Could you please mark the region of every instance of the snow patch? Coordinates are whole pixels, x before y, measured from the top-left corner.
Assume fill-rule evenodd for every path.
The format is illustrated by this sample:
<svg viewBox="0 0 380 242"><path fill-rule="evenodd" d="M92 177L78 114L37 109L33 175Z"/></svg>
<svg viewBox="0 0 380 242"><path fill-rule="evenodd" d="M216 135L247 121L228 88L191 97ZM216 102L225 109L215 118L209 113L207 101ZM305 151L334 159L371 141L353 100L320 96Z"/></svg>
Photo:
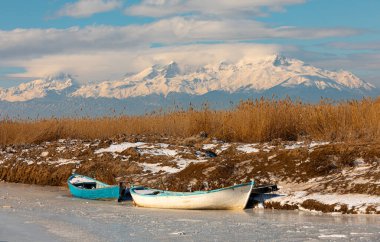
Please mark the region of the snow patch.
<svg viewBox="0 0 380 242"><path fill-rule="evenodd" d="M125 143L117 144L112 144L110 147L106 148L102 148L95 151L95 154L98 154L106 152L121 152L129 148L134 148L145 145L147 143L141 142L132 143L128 142L123 142Z"/></svg>
<svg viewBox="0 0 380 242"><path fill-rule="evenodd" d="M153 173L157 173L161 171L165 172L166 173L175 173L180 171L180 169L174 167L166 166L161 166L160 164L154 163L156 164L146 163L139 163L142 167L145 172L147 171L151 171Z"/></svg>
<svg viewBox="0 0 380 242"><path fill-rule="evenodd" d="M176 173L181 171L187 167L190 163L198 163L208 161L206 160L198 159L200 160L194 159L189 159L177 158L171 161L174 162L175 162L177 167L165 166L161 164L157 163L151 164L153 163L139 163L139 165L142 165L143 170L146 171L150 171L153 173L157 173L161 171L162 171L166 173Z"/></svg>
<svg viewBox="0 0 380 242"><path fill-rule="evenodd" d="M48 156L49 152L47 151L45 151L40 154L41 157L45 157Z"/></svg>
<svg viewBox="0 0 380 242"><path fill-rule="evenodd" d="M203 147L203 149L207 150L211 149L215 149L213 148L217 147L217 144L204 144Z"/></svg>
<svg viewBox="0 0 380 242"><path fill-rule="evenodd" d="M311 149L315 147L329 144L331 142L321 142L313 141L309 144L309 148Z"/></svg>
<svg viewBox="0 0 380 242"><path fill-rule="evenodd" d="M329 205L337 204L338 205L346 205L350 210L353 206L357 208L362 207L362 209L358 211L365 214L365 209L367 205L371 205L380 206L380 196L376 196L361 194L323 194L317 193L309 194L305 191L297 191L290 194L283 194L283 196L274 197L269 200L272 201L279 202L283 205L287 203L292 204L302 204L306 200L315 200L321 203Z"/></svg>
<svg viewBox="0 0 380 242"><path fill-rule="evenodd" d="M25 163L27 163L27 165L31 165L35 163L34 162L33 160L26 159L22 161ZM18 160L20 160L19 158Z"/></svg>
<svg viewBox="0 0 380 242"><path fill-rule="evenodd" d="M43 163L51 165L60 166L70 164L80 164L81 160L69 159L58 158L60 159L51 161L50 160L42 162L42 161L37 162L37 165L43 164Z"/></svg>
<svg viewBox="0 0 380 242"><path fill-rule="evenodd" d="M216 154L219 154L224 151L228 149L228 148L232 145L228 143L224 143L220 148L216 150Z"/></svg>
<svg viewBox="0 0 380 242"><path fill-rule="evenodd" d="M285 145L285 150L290 150L297 149L303 147L304 142L300 141L301 142L297 142L291 145Z"/></svg>
<svg viewBox="0 0 380 242"><path fill-rule="evenodd" d="M139 153L142 154L147 154L157 156L175 156L177 155L177 151L176 150L172 150L163 148L161 149L153 149L139 150Z"/></svg>
<svg viewBox="0 0 380 242"><path fill-rule="evenodd" d="M236 148L236 149L245 153L256 153L260 151L258 148L255 148L253 147L258 145L256 144L244 144L246 145L241 145Z"/></svg>
<svg viewBox="0 0 380 242"><path fill-rule="evenodd" d="M63 146L62 147L58 147L57 146L56 151L61 152L65 150L67 148Z"/></svg>
<svg viewBox="0 0 380 242"><path fill-rule="evenodd" d="M274 158L278 156L275 154L270 156L269 155L268 160L270 160Z"/></svg>
<svg viewBox="0 0 380 242"><path fill-rule="evenodd" d="M190 163L200 163L208 161L205 159L189 159L177 158L172 161L176 162L178 167L180 167L180 170L182 170L186 168Z"/></svg>

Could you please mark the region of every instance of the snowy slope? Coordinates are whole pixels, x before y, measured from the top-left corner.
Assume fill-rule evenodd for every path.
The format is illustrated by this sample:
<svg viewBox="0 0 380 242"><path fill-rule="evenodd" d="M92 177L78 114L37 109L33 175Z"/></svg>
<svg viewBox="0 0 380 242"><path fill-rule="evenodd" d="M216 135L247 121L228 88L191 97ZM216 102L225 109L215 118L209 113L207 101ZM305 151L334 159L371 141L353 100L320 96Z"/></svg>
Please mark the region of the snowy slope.
<svg viewBox="0 0 380 242"><path fill-rule="evenodd" d="M69 91L70 88L74 88L73 79L70 75L66 74L60 74L53 76L49 76L43 79L40 79L25 83L23 83L18 86L5 89L0 88L0 101L17 102L27 101L40 98L44 98L50 94L57 94L55 95L65 94L63 95L69 94L65 90Z"/></svg>
<svg viewBox="0 0 380 242"><path fill-rule="evenodd" d="M295 99L299 98L306 102L318 102L322 97L336 100L347 99L357 99L367 96L375 96L379 94L379 90L372 85L360 79L348 71L330 71L308 65L299 60L274 55L247 61L241 61L237 63L222 62L195 68L187 66L182 66L174 62L164 65L154 65L136 74L129 75L119 80L80 85L76 83L69 74L60 74L25 83L15 87L0 89L0 117L33 118L39 117L86 116L103 116L119 114L143 114L158 110L176 107L187 108L190 104L199 107L206 103L213 109L223 109L248 98L273 97L279 98L290 97Z"/></svg>
<svg viewBox="0 0 380 242"><path fill-rule="evenodd" d="M129 76L124 79L115 81L108 81L96 84L86 85L74 92L72 96L85 97L101 97L123 99L131 97L144 96L155 94L167 96L170 93L184 93L192 95L203 95L209 92L216 91L221 91L230 93L241 92L262 92L273 88L279 86L286 88L290 88L299 86L314 87L320 90L331 89L340 91L345 90L356 90L362 92L374 90L374 86L361 80L350 72L344 71L333 72L308 65L299 60L286 58L278 55L274 55L252 61L243 61L235 64L223 62L217 64L204 66L195 70L188 70L182 71L176 62L172 62L167 65L155 65L146 69L135 75Z"/></svg>

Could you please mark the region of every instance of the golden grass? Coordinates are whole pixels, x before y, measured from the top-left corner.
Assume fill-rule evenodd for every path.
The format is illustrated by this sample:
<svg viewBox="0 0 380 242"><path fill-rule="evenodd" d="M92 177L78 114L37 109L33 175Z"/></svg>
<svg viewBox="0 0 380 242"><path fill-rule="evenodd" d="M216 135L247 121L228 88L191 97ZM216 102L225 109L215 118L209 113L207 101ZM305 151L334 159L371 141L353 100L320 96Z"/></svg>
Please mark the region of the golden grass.
<svg viewBox="0 0 380 242"><path fill-rule="evenodd" d="M322 101L318 104L308 104L286 100L262 100L246 101L241 103L231 110L217 111L207 109L199 110L190 109L186 111L176 111L165 113L156 113L139 116L129 116L94 118L60 119L55 118L42 120L24 121L4 120L0 122L0 145L36 143L64 138L87 139L104 139L119 135L154 135L184 137L192 136L204 131L213 137L228 141L255 142L271 141L275 139L292 140L307 139L333 141L348 141L353 140L374 141L379 139L380 129L380 101L368 99L357 101L350 101L338 103L331 103Z"/></svg>

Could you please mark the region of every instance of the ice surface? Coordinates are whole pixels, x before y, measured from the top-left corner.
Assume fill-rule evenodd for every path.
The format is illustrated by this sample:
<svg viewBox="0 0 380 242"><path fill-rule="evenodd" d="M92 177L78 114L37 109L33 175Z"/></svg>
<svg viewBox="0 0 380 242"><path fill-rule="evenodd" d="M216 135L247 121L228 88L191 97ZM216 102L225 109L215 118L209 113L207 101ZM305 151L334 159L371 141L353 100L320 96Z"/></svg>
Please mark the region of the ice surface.
<svg viewBox="0 0 380 242"><path fill-rule="evenodd" d="M131 200L120 204L115 201L95 201L72 198L67 188L0 183L0 228L0 234L1 240L10 241L150 241L279 241L313 241L322 240L379 241L380 237L379 231L380 217L376 215L370 216L356 215L352 216L338 215L322 215L296 211L281 211L262 209L247 209L243 211L193 211L149 209L133 207ZM12 208L2 208L8 205Z"/></svg>
<svg viewBox="0 0 380 242"><path fill-rule="evenodd" d="M327 235L321 234L321 235L317 237L322 238L345 238L348 236L341 234L333 234Z"/></svg>

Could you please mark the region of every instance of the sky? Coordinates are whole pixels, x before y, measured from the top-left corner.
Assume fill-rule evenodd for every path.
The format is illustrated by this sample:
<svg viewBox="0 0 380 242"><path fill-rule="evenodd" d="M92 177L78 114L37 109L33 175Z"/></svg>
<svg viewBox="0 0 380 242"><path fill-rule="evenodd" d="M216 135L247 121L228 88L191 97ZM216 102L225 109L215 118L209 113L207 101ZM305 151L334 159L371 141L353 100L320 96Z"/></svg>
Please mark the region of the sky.
<svg viewBox="0 0 380 242"><path fill-rule="evenodd" d="M280 54L290 58L297 58L309 64L332 70L344 69L352 72L362 79L380 87L380 18L378 12L380 8L380 0L195 0L189 1L177 0L3 0L0 3L0 87L9 87L27 81L62 72L69 73L81 82L92 82L117 79L128 73L137 72L153 64L164 64L174 60L181 65L195 66L224 61L231 62L272 54Z"/></svg>

